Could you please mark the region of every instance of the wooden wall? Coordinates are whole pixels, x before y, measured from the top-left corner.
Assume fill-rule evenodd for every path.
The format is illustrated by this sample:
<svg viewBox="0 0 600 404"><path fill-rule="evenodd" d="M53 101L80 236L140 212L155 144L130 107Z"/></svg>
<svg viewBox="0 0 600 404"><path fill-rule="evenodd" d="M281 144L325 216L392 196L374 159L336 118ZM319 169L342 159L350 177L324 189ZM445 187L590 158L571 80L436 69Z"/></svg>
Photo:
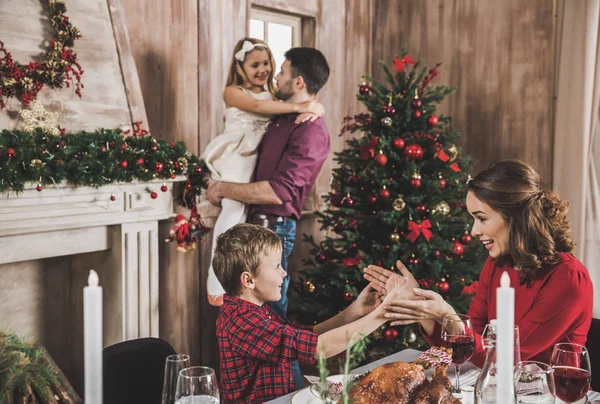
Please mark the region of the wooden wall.
<svg viewBox="0 0 600 404"><path fill-rule="evenodd" d="M479 161L476 171L497 160L508 158L519 158L533 165L547 183L551 184L553 145L553 117L552 113L554 58L553 0L514 0L492 1L466 0L376 0L374 18L373 64L381 60L390 61L399 54L402 45L407 42L410 55L415 59L421 57L431 66L438 62L443 62L437 82L458 88L442 105L440 111L452 117L454 126L462 133L462 145L468 153ZM376 79L382 77L374 66Z"/></svg>

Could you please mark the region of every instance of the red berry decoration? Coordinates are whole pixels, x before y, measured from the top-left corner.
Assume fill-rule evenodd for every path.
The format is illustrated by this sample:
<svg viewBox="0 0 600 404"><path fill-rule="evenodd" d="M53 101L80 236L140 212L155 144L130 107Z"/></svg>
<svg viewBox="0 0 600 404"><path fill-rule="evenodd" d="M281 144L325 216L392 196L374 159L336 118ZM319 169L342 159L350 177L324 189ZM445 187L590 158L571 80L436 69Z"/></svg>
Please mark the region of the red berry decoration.
<svg viewBox="0 0 600 404"><path fill-rule="evenodd" d="M156 199L158 197L158 193L156 191L152 191L150 195L152 199Z"/></svg>
<svg viewBox="0 0 600 404"><path fill-rule="evenodd" d="M201 166L197 165L194 167L194 171L197 173L201 173L203 170Z"/></svg>
<svg viewBox="0 0 600 404"><path fill-rule="evenodd" d="M154 152L156 152L158 149L158 145L156 144L152 144L151 146L151 150Z"/></svg>
<svg viewBox="0 0 600 404"><path fill-rule="evenodd" d="M389 342L393 342L396 341L399 335L398 331L394 328L388 328L384 331L384 335L385 339Z"/></svg>
<svg viewBox="0 0 600 404"><path fill-rule="evenodd" d="M162 192L167 192L168 188L166 184L163 183L163 184L160 189L161 189Z"/></svg>
<svg viewBox="0 0 600 404"><path fill-rule="evenodd" d="M462 244L458 241L454 241L453 244L453 248L455 255L459 255L463 254L464 250L464 245Z"/></svg>
<svg viewBox="0 0 600 404"><path fill-rule="evenodd" d="M422 114L421 110L417 109L414 109L411 113L411 118L417 120L415 119L419 119L422 115Z"/></svg>
<svg viewBox="0 0 600 404"><path fill-rule="evenodd" d="M377 201L377 197L374 195L371 195L367 196L367 202L371 204L375 204Z"/></svg>
<svg viewBox="0 0 600 404"><path fill-rule="evenodd" d="M423 148L418 144L411 144L406 146L403 153L405 157L409 159L414 161L419 160L423 157L423 152L424 154Z"/></svg>
<svg viewBox="0 0 600 404"><path fill-rule="evenodd" d="M387 162L387 156L383 154L379 153L381 154L377 154L374 159L375 159L376 164L380 166L385 166Z"/></svg>
<svg viewBox="0 0 600 404"><path fill-rule="evenodd" d="M155 173L159 173L163 171L164 167L164 164L161 162L156 162L154 171Z"/></svg>
<svg viewBox="0 0 600 404"><path fill-rule="evenodd" d="M472 240L472 236L470 234L466 233L463 235L462 235L460 240L462 244L469 244Z"/></svg>
<svg viewBox="0 0 600 404"><path fill-rule="evenodd" d="M404 139L400 138L396 138L393 142L393 147L398 150L402 150L405 146L405 142Z"/></svg>
<svg viewBox="0 0 600 404"><path fill-rule="evenodd" d="M138 158L137 160L137 164L139 165L143 165L144 163L144 159L142 158Z"/></svg>
<svg viewBox="0 0 600 404"><path fill-rule="evenodd" d="M450 287L449 283L447 281L443 281L438 284L439 291L443 293L447 293L449 291Z"/></svg>
<svg viewBox="0 0 600 404"><path fill-rule="evenodd" d="M431 115L428 119L428 124L433 127L437 125L439 121L437 116L435 115Z"/></svg>
<svg viewBox="0 0 600 404"><path fill-rule="evenodd" d="M416 109L421 108L422 104L422 101L419 99L413 99L415 100L411 101L411 107L412 109Z"/></svg>
<svg viewBox="0 0 600 404"><path fill-rule="evenodd" d="M379 191L379 194L380 198L385 199L387 199L386 200L390 198L390 191L384 188Z"/></svg>
<svg viewBox="0 0 600 404"><path fill-rule="evenodd" d="M116 200L116 196L113 194L111 194L110 199L111 201L115 201Z"/></svg>
<svg viewBox="0 0 600 404"><path fill-rule="evenodd" d="M439 182L439 187L440 189L444 189L446 186L447 185L446 180L442 179L440 179Z"/></svg>
<svg viewBox="0 0 600 404"><path fill-rule="evenodd" d="M13 148L9 148L7 151L7 155L10 159L11 158L15 157L16 153L15 149Z"/></svg>
<svg viewBox="0 0 600 404"><path fill-rule="evenodd" d="M127 145L128 144L124 143L120 145L120 147L122 150L126 150L127 149Z"/></svg>
<svg viewBox="0 0 600 404"><path fill-rule="evenodd" d="M396 111L394 107L390 105L384 107L384 113L389 116L391 117L395 115L396 113Z"/></svg>
<svg viewBox="0 0 600 404"><path fill-rule="evenodd" d="M354 295L350 292L345 292L344 295L344 299L347 301L352 301L354 299Z"/></svg>
<svg viewBox="0 0 600 404"><path fill-rule="evenodd" d="M127 169L128 165L128 162L125 160L124 160L120 162L120 165L122 169Z"/></svg>
<svg viewBox="0 0 600 404"><path fill-rule="evenodd" d="M38 183L37 187L36 188L37 191L40 192L44 189L43 188L42 185Z"/></svg>

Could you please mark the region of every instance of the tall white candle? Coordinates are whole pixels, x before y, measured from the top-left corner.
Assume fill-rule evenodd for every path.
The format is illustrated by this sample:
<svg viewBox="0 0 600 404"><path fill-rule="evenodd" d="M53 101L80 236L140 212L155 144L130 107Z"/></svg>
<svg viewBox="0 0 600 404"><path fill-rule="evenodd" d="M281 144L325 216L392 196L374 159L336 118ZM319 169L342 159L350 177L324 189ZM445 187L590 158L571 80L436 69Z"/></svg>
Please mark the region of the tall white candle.
<svg viewBox="0 0 600 404"><path fill-rule="evenodd" d="M506 404L513 403L515 398L514 391L514 288L510 288L510 277L506 271L501 275L500 286L497 290L497 330L496 341L497 379L496 402Z"/></svg>
<svg viewBox="0 0 600 404"><path fill-rule="evenodd" d="M102 339L102 289L99 285L99 278L97 274L94 270L90 270L88 281L88 286L84 287L84 366L85 388L85 404L103 404L103 392Z"/></svg>

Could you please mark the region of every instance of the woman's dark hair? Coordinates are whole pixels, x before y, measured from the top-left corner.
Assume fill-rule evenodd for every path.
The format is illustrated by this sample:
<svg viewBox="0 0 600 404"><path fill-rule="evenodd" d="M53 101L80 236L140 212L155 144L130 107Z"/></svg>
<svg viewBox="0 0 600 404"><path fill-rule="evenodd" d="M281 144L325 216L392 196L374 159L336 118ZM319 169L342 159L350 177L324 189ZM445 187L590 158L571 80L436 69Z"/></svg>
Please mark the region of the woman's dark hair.
<svg viewBox="0 0 600 404"><path fill-rule="evenodd" d="M567 219L568 202L560 200L554 192L546 190L542 185L538 174L531 166L518 160L504 160L489 166L468 183L468 190L472 192L477 199L487 204L495 211L501 214L510 227L509 257L502 257L512 259L512 265L520 272L521 282L529 282L540 272L558 263L558 252L572 253L575 246L569 234L569 223Z"/></svg>

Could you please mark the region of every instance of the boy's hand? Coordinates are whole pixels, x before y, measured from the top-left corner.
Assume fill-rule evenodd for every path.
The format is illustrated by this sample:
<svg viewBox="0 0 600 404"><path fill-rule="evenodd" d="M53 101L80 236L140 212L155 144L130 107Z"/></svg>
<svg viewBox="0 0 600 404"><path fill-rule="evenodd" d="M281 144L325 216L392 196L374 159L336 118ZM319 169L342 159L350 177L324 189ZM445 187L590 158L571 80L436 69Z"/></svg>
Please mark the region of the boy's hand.
<svg viewBox="0 0 600 404"><path fill-rule="evenodd" d="M373 288L373 286L370 282L361 292L357 298L352 304L357 313L359 318L364 316L370 313L378 307L380 306L383 300L383 296Z"/></svg>

